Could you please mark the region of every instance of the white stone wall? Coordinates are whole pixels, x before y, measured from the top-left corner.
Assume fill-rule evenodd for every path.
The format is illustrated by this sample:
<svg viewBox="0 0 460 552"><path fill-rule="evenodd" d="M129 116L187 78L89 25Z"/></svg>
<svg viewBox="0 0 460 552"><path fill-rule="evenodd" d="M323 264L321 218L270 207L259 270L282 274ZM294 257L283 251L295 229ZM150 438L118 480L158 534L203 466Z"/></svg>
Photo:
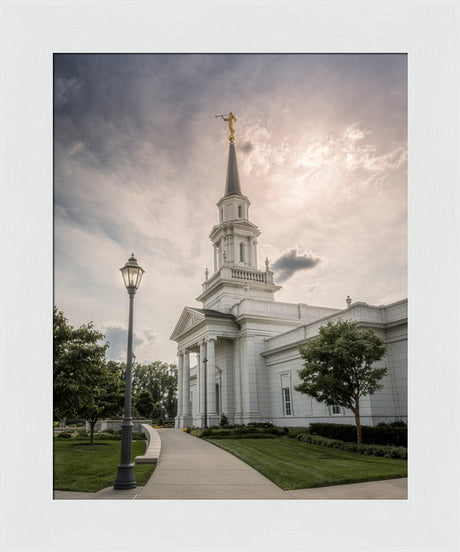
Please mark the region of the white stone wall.
<svg viewBox="0 0 460 552"><path fill-rule="evenodd" d="M298 351L298 344L303 334L309 336L312 331L309 325L266 340L272 350L264 354L266 364L268 401L270 408L268 419L279 426L304 426L314 422L345 423L355 424L354 414L349 410L343 409L341 414L333 414L330 407L296 391L295 386L299 384L298 370L302 368L302 360ZM387 355L375 365L388 367L388 374L382 381L384 387L374 395L362 398L360 402L360 416L362 425L375 425L380 422L401 419L407 422L407 322L386 329L377 326L374 331L387 342ZM281 378L284 373L290 375L292 416L284 416L281 386ZM391 314L401 318L403 305L397 305ZM377 316L375 312L369 315L363 311L361 314L364 320L374 320ZM393 315L393 321L398 319Z"/></svg>

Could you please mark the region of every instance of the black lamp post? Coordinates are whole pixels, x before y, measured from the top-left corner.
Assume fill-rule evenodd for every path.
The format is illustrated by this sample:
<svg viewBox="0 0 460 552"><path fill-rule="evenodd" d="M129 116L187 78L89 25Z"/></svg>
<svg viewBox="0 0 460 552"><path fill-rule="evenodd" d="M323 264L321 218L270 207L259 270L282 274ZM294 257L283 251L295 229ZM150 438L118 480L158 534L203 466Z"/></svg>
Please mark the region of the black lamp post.
<svg viewBox="0 0 460 552"><path fill-rule="evenodd" d="M207 363L208 361L206 357L203 359L204 369L204 429L208 429L207 424Z"/></svg>
<svg viewBox="0 0 460 552"><path fill-rule="evenodd" d="M121 460L118 469L114 485L114 489L124 490L136 488L137 485L134 473L134 463L131 462L132 444L132 435L133 425L131 417L132 366L133 358L132 346L133 338L133 302L134 296L140 284L144 271L138 264L133 253L125 265L121 270L124 283L128 291L129 299L129 316L127 361L125 377L126 383L125 394L124 418L122 423Z"/></svg>

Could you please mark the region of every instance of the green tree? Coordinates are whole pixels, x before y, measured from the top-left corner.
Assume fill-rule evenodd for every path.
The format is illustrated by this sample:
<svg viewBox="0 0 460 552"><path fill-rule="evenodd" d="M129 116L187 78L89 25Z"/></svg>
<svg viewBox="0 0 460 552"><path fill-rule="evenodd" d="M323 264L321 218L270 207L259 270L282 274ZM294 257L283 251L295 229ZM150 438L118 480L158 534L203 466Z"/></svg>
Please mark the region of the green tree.
<svg viewBox="0 0 460 552"><path fill-rule="evenodd" d="M138 412L141 416L145 418L149 418L152 414L155 404L152 397L151 393L147 390L142 390L137 396L135 401L135 405Z"/></svg>
<svg viewBox="0 0 460 552"><path fill-rule="evenodd" d="M340 321L334 323L330 322L319 329L319 336L300 349L300 353L304 361L303 367L298 373L302 382L294 389L330 406L335 405L348 408L352 411L355 417L357 432L357 443L362 441L359 404L361 397L373 394L384 386L378 382L387 374L387 367L373 367L373 363L383 358L385 351L385 343L370 329L362 331L358 330L356 322Z"/></svg>
<svg viewBox="0 0 460 552"><path fill-rule="evenodd" d="M121 415L124 403L124 393L122 389L120 376L118 367L115 362L104 363L103 369L99 371L97 381L95 380L92 389L92 393L88 395L86 401L78 410L78 415L86 420L90 426L90 443L93 444L94 429L96 424L99 419Z"/></svg>
<svg viewBox="0 0 460 552"><path fill-rule="evenodd" d="M104 380L106 368L105 354L109 345L104 341L104 335L95 328L92 322L75 329L68 322L63 313L54 306L53 326L53 411L55 419L62 419L66 417L77 416L83 407L92 403L94 396L94 390L99 380Z"/></svg>
<svg viewBox="0 0 460 552"><path fill-rule="evenodd" d="M177 369L175 365L160 361L155 361L147 365L137 364L133 366L133 390L137 395L142 391L149 391L152 397L154 404L154 417L161 416L162 409L167 414L169 418L173 418L176 414L177 408Z"/></svg>

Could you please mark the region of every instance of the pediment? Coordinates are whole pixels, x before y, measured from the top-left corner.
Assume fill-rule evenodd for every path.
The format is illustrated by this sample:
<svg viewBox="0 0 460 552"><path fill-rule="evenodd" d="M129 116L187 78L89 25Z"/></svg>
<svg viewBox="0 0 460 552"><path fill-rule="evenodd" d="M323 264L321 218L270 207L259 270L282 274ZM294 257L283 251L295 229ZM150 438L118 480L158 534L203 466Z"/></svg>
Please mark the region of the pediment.
<svg viewBox="0 0 460 552"><path fill-rule="evenodd" d="M170 338L171 340L175 341L182 335L187 332L195 326L196 326L205 319L205 315L197 310L190 307L185 307L178 321Z"/></svg>

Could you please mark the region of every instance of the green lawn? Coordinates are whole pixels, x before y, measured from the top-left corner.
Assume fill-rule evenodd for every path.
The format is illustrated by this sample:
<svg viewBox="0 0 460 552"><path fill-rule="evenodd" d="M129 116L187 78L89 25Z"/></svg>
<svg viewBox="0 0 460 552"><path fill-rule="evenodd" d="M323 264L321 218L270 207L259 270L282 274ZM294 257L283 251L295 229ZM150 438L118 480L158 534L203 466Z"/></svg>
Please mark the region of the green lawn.
<svg viewBox="0 0 460 552"><path fill-rule="evenodd" d="M251 466L284 490L316 487L403 477L407 477L407 460L368 456L314 445L289 439L208 439L206 440L233 454Z"/></svg>
<svg viewBox="0 0 460 552"><path fill-rule="evenodd" d="M98 440L92 445L88 445L88 440L60 439L54 439L54 489L85 492L94 492L113 485L117 472L117 467L120 462L121 448L121 441ZM147 482L154 470L154 464L141 464L135 466L134 470L137 484L141 486ZM144 454L146 447L146 441L133 441L132 448L133 457Z"/></svg>

